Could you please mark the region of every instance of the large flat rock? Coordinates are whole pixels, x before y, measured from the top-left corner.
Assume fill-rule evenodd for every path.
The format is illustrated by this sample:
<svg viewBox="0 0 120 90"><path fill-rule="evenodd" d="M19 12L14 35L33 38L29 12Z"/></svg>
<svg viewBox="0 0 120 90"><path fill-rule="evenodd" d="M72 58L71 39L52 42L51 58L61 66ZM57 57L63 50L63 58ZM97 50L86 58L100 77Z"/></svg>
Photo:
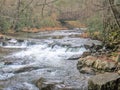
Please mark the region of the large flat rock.
<svg viewBox="0 0 120 90"><path fill-rule="evenodd" d="M120 75L119 75L116 73L104 73L106 74L101 74L91 77L88 82L88 90L120 90Z"/></svg>

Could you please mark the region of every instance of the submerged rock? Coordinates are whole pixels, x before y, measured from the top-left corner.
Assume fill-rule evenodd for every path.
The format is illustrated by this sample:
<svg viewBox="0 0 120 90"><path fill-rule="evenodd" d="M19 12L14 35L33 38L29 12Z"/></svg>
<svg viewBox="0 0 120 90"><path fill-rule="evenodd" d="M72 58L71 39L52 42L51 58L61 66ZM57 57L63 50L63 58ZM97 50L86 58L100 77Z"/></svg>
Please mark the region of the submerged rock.
<svg viewBox="0 0 120 90"><path fill-rule="evenodd" d="M88 90L120 90L120 76L116 73L104 73L106 74L101 74L94 76L93 77L89 79L88 84Z"/></svg>
<svg viewBox="0 0 120 90"><path fill-rule="evenodd" d="M57 80L46 80L45 78L41 78L36 82L36 86L41 90L54 90L56 87L56 85L60 85L64 83L63 81Z"/></svg>
<svg viewBox="0 0 120 90"><path fill-rule="evenodd" d="M55 85L57 86L53 89L51 90L88 90L86 89L79 88L77 87L67 86L60 84L62 85Z"/></svg>
<svg viewBox="0 0 120 90"><path fill-rule="evenodd" d="M78 60L79 59L81 55L77 54L75 55L73 55L66 60Z"/></svg>

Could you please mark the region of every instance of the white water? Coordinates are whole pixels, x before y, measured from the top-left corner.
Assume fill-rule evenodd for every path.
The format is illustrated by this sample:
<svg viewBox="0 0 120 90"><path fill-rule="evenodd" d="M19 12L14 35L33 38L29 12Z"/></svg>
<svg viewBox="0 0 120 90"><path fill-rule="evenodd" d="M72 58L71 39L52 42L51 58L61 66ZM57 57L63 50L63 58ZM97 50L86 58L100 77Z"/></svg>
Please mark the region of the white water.
<svg viewBox="0 0 120 90"><path fill-rule="evenodd" d="M68 73L71 73L71 71L67 69L73 69L77 67L71 68L74 66L72 63L68 63L69 61L67 59L74 55L80 55L85 51L87 50L84 48L79 48L76 50L71 50L75 48L72 48L68 49L68 47L63 47L55 45L53 48L49 47L45 44L42 44L40 45L29 46L26 50L19 51L21 52L13 53L13 54L6 57L4 58L14 58L19 59L20 57L20 60L24 60L25 63L25 60L29 60L26 62L30 62L29 63L21 65L15 64L17 65L12 65L4 66L2 67L2 71L6 73L1 75L0 76L0 80L6 80L13 77L13 79L16 75L15 76L14 72L18 71L22 68L29 67L27 68L32 67L39 67L39 66L55 68L63 68L63 70L62 71L58 69L59 70L54 69L56 70L49 73L45 71L47 70L45 69L44 68L42 72L41 70L43 69L37 71L37 69L35 72L36 74L34 78L40 76L40 72L44 76L48 77L47 75L52 78L53 77L62 78L64 79L65 78L67 79L69 76L70 75L66 76ZM21 72L20 76L25 74L26 75L28 76L26 77L25 75L25 79L26 78L29 77L30 72L27 71L22 73ZM25 82L29 85L30 85L32 89L29 88L28 90L36 90L38 89L33 89L33 85L32 85L25 80L23 83L25 83ZM4 89L7 90L12 90L13 87L8 87L10 88ZM34 71L33 73L32 71L30 77L32 76L33 76ZM18 84L19 89L21 85L20 83L20 86L18 82ZM75 74L75 77L73 73L73 75L75 78L76 76ZM63 75L65 77L63 78ZM67 80L66 84L68 82ZM73 66L71 66L72 64ZM16 88L15 90L17 90ZM28 59L25 59L26 58ZM18 61L19 63L19 60Z"/></svg>
<svg viewBox="0 0 120 90"><path fill-rule="evenodd" d="M71 48L67 50L67 47L61 47L56 45L54 48L48 47L48 45L44 44L45 45L41 44L43 45L36 45L28 47L27 50L23 50L23 51L17 53L13 53L13 54L7 57L7 58L9 57L20 58L24 58L26 57L30 59L28 60L33 60L34 62L29 63L32 64L38 64L42 63L43 65L52 66L58 67L59 66L63 65L64 60L68 59L69 58L74 55L80 55L85 51L87 50L84 48L78 48L76 51Z"/></svg>
<svg viewBox="0 0 120 90"><path fill-rule="evenodd" d="M32 81L37 80L41 77L57 80L61 80L64 81L65 86L71 86L83 88L87 86L87 80L89 77L85 75L80 74L76 68L77 60L67 60L70 58L74 56L79 56L86 50L84 47L80 47L83 45L87 43L91 43L95 41L93 41L88 39L76 38L75 37L73 38L66 35L79 34L80 34L78 30L76 31L72 30L72 31L67 30L65 31L53 31L49 33L50 32L43 32L32 35L32 38L35 43L38 43L35 45L29 45L29 44L28 40L23 41L25 42L19 43L14 39L13 38L7 46L3 46L3 48L25 48L21 50L21 51L13 53L4 57L3 60L4 60L12 63L9 65L5 65L5 63L4 62L0 64L0 81L5 79L5 83L2 83L6 86L5 90L13 90L14 86L20 89L14 89L15 90L19 90L25 86L28 89L22 89L23 90L39 90L32 84L31 83ZM65 37L61 39L51 39L49 38L53 35L65 35ZM42 36L49 36L48 39L37 39L39 40L33 39L36 38L37 37L38 38Z"/></svg>

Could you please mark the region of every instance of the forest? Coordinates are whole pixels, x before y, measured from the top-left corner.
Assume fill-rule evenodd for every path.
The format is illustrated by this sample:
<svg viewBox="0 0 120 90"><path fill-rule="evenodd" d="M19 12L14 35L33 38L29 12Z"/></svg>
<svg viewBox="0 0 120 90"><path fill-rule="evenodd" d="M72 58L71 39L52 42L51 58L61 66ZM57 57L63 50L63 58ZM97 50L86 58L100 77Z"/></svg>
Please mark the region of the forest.
<svg viewBox="0 0 120 90"><path fill-rule="evenodd" d="M120 3L119 5L120 1L118 0L100 0L102 1L94 0L74 0L70 2L69 0L24 0L0 0L0 31L2 32L6 32L9 30L19 31L25 29L36 28L38 29L44 27L63 27L63 26L71 28L76 27L80 28L79 27L84 26L89 27L89 29L90 33L99 31L98 32L101 34L98 36L95 35L96 38L106 37L102 39L102 40L108 44L113 45L111 44L116 44L120 42L119 40L120 36L119 37L120 27ZM62 20L68 24L67 26L63 25L64 23L59 20Z"/></svg>
<svg viewBox="0 0 120 90"><path fill-rule="evenodd" d="M0 90L120 90L120 0L0 0Z"/></svg>

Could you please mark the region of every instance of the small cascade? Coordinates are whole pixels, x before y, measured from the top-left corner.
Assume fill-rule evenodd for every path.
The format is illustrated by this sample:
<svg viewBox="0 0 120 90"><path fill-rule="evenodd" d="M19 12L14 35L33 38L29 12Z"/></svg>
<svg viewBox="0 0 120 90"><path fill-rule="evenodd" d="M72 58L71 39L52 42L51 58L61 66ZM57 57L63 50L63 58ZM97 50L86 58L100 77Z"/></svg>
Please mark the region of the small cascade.
<svg viewBox="0 0 120 90"><path fill-rule="evenodd" d="M87 50L83 47L70 47L66 45L61 45L55 44L50 46L46 44L40 44L42 45L37 45L31 46L25 51L18 52L18 53L12 55L14 56L22 58L27 56L31 58L31 57L35 57L40 59L43 60L43 58L46 58L46 56L50 58L49 59L57 58L57 60L62 59L60 58L66 59L72 56L73 55L77 55L75 54L79 55L78 54L80 55L85 51Z"/></svg>
<svg viewBox="0 0 120 90"><path fill-rule="evenodd" d="M78 30L66 30L64 31L57 31L34 33L28 40L16 39L11 39L1 40L0 42L0 46L2 49L9 50L13 50L15 48L21 48L18 50L6 55L1 59L0 66L0 86L1 86L1 84L6 88L1 90L38 90L38 89L33 82L40 79L41 77L50 80L60 80L62 81L64 85L63 86L79 88L74 90L86 90L87 84L87 79L90 77L87 75L80 74L76 67L77 61L79 59L83 52L87 51L84 47L84 44L90 44L97 41L95 41L88 39L79 38L78 37L74 37L72 36L77 34L78 35L82 33ZM58 35L64 35L64 37L62 38L48 38L53 36L57 36ZM3 82L1 82L1 81L5 81ZM79 89L82 88L84 89Z"/></svg>
<svg viewBox="0 0 120 90"><path fill-rule="evenodd" d="M1 42L0 41L0 46L6 48L25 48L32 45L35 45L35 43L31 41L27 40L23 40L15 39L11 39L9 40L5 40Z"/></svg>

